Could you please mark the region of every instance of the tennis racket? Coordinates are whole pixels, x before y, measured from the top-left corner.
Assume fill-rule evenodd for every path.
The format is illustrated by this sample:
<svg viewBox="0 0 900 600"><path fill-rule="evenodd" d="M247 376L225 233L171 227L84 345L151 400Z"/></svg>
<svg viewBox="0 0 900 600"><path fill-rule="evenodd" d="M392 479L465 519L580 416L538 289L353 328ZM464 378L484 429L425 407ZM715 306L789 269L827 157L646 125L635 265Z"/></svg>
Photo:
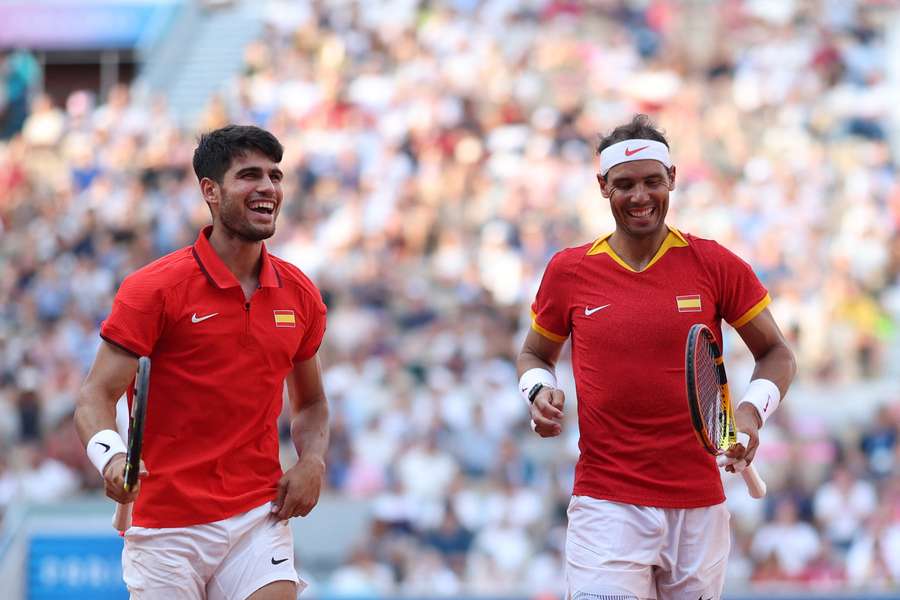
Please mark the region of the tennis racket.
<svg viewBox="0 0 900 600"><path fill-rule="evenodd" d="M137 485L140 471L140 462L149 386L149 381L151 361L148 357L141 357L138 362L138 366L135 381L135 388L129 424L127 451L124 473L124 491L130 491ZM113 525L118 531L123 532L131 526L132 503L117 505Z"/></svg>
<svg viewBox="0 0 900 600"><path fill-rule="evenodd" d="M746 447L749 441L749 434L736 431L733 411L722 353L711 330L703 324L695 324L690 329L687 340L685 357L687 394L693 428L700 442L709 453L717 457L720 466L724 464L725 452L739 441ZM761 499L767 493L766 485L753 466L739 461L747 467L740 472L752 497Z"/></svg>

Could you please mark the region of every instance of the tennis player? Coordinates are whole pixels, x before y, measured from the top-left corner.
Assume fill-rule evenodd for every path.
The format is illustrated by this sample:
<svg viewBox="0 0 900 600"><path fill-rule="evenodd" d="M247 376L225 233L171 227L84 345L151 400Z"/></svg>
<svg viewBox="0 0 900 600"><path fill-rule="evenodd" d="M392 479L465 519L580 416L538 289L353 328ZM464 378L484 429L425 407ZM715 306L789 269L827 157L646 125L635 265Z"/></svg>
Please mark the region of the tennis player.
<svg viewBox="0 0 900 600"><path fill-rule="evenodd" d="M126 532L122 574L134 599L294 599L304 584L297 579L289 518L307 515L317 503L324 477L329 415L317 354L324 333L326 309L315 286L296 267L269 254L263 241L273 235L283 200L281 162L283 147L271 133L255 127L230 125L202 136L192 158L201 193L212 213L212 225L201 230L194 244L154 261L126 278L116 294L111 313L101 327L102 344L77 400L76 426L89 456L104 479L107 496L121 503L134 500L133 525ZM139 355L151 356L152 366L143 455L147 473L134 493L123 492L124 443L115 430L115 401L131 386ZM299 457L295 465L282 473L276 422L282 408L285 382L294 413L290 431Z"/></svg>
<svg viewBox="0 0 900 600"><path fill-rule="evenodd" d="M568 596L572 599L717 599L721 596L729 547L729 517L715 460L694 437L686 396L684 357L687 332L694 322L708 325L721 343L721 320L734 326L757 361L749 389L735 410L736 428L749 434L750 442L729 451L729 472L752 462L758 443L758 431L779 404L796 372L795 360L767 307L771 298L748 264L715 242L683 233L664 222L676 175L666 139L642 114L616 129L600 142L599 186L609 203L616 223L615 232L583 246L562 250L549 261L532 308L533 322L517 360L520 392L530 402L535 431L544 438L560 435L565 395L557 388L554 368L565 340L571 337L580 437L573 496L569 506L566 551Z"/></svg>

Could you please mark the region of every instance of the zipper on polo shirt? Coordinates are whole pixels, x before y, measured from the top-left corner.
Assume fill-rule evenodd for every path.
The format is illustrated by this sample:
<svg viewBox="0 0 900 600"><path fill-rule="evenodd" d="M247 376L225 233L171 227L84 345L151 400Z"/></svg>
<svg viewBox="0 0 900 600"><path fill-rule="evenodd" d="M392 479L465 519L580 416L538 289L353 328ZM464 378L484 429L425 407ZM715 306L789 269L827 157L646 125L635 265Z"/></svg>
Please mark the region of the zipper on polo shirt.
<svg viewBox="0 0 900 600"><path fill-rule="evenodd" d="M252 346L251 326L250 311L250 301L244 300L245 318L245 325L241 340L243 346L248 347Z"/></svg>

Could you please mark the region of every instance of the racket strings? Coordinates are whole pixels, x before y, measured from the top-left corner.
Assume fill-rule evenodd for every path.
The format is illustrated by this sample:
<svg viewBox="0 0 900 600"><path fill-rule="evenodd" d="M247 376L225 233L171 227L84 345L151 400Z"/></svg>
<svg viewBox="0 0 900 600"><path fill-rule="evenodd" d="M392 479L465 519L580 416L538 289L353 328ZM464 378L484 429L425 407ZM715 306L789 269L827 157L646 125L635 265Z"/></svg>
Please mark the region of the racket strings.
<svg viewBox="0 0 900 600"><path fill-rule="evenodd" d="M715 360L715 353L709 342L701 337L695 354L697 386L699 405L708 437L712 446L718 449L722 449L725 442L726 427L722 393L717 374L717 368Z"/></svg>

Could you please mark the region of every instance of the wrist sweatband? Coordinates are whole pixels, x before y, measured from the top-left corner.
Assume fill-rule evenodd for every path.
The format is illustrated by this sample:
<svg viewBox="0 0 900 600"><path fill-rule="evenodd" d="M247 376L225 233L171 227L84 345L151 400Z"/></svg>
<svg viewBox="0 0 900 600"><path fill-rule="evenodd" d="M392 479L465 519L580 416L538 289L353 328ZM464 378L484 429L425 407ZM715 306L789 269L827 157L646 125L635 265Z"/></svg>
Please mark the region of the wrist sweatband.
<svg viewBox="0 0 900 600"><path fill-rule="evenodd" d="M523 373L519 380L519 391L523 398L530 404L529 399L529 393L532 388L539 383L551 388L557 388L557 382L553 373L546 369L542 368L532 368Z"/></svg>
<svg viewBox="0 0 900 600"><path fill-rule="evenodd" d="M738 404L739 407L746 402L751 404L756 408L763 426L771 414L779 407L781 397L780 391L776 385L771 381L766 379L755 379L751 381L746 392Z"/></svg>
<svg viewBox="0 0 900 600"><path fill-rule="evenodd" d="M98 432L89 440L86 450L88 457L102 477L105 468L111 458L120 453L127 454L126 446L119 434L115 431L107 429Z"/></svg>

